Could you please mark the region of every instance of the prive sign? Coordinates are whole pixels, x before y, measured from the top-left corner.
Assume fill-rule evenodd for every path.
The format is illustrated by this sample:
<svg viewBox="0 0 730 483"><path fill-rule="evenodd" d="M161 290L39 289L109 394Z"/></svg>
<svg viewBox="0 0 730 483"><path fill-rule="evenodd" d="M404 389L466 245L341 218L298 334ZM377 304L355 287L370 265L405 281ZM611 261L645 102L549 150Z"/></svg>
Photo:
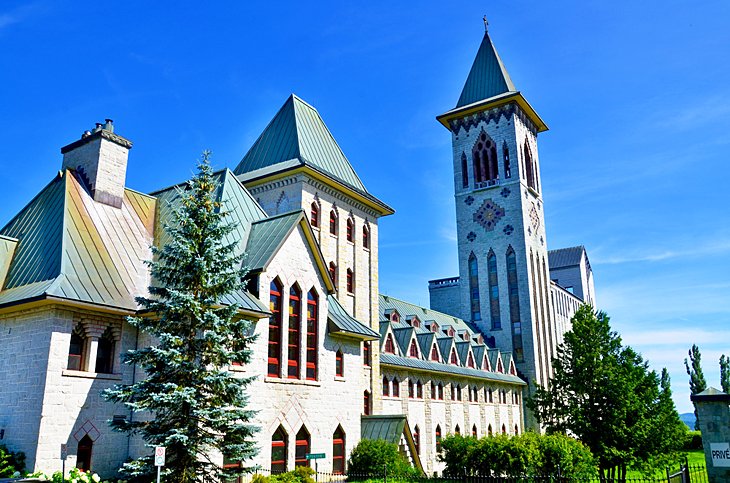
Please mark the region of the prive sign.
<svg viewBox="0 0 730 483"><path fill-rule="evenodd" d="M714 467L730 467L730 443L726 442L722 443L710 443L712 463Z"/></svg>

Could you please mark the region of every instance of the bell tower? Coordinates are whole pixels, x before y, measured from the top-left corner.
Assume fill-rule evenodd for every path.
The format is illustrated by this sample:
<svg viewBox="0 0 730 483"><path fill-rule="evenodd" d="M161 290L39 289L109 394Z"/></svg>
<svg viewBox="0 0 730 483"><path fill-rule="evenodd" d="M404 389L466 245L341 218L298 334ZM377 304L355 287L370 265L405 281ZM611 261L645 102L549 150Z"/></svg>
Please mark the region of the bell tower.
<svg viewBox="0 0 730 483"><path fill-rule="evenodd" d="M452 133L454 181L458 239L459 278L430 282L432 308L457 315L479 327L484 334L494 337L496 346L503 351L512 351L519 370L532 386L534 381L542 385L551 377L551 357L557 344L550 302L550 284L543 202L541 188L537 134L547 130L545 123L514 85L486 30L456 107L436 118Z"/></svg>

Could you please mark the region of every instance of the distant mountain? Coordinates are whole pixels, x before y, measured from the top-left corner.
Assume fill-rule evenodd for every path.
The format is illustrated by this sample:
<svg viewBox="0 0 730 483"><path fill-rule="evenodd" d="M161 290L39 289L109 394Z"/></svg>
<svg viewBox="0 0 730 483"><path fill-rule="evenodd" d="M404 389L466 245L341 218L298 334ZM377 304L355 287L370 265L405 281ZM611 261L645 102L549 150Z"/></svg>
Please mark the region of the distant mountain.
<svg viewBox="0 0 730 483"><path fill-rule="evenodd" d="M695 426L695 421L696 421L694 413L684 413L679 415L682 422L683 422L688 426L690 430L694 430Z"/></svg>

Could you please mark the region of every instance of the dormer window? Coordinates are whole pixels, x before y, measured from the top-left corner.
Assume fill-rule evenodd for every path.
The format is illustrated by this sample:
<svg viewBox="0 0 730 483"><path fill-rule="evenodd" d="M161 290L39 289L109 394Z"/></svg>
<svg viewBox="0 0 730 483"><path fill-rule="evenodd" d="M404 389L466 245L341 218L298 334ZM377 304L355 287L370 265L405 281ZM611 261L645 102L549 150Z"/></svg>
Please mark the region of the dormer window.
<svg viewBox="0 0 730 483"><path fill-rule="evenodd" d="M455 350L452 350L450 358L450 363L453 365L458 365L458 360L457 355Z"/></svg>
<svg viewBox="0 0 730 483"><path fill-rule="evenodd" d="M430 360L432 361L439 362L439 357L437 348L435 344L434 344L431 349Z"/></svg>
<svg viewBox="0 0 730 483"><path fill-rule="evenodd" d="M384 350L385 353L395 354L395 346L393 341L392 334L388 334L386 338Z"/></svg>
<svg viewBox="0 0 730 483"><path fill-rule="evenodd" d="M400 317L397 311L393 311L390 316L391 323L392 322L396 323L400 322Z"/></svg>
<svg viewBox="0 0 730 483"><path fill-rule="evenodd" d="M407 323L413 327L420 327L421 325L420 321L417 316L409 316L407 319Z"/></svg>
<svg viewBox="0 0 730 483"><path fill-rule="evenodd" d="M415 340L413 339L411 342L409 350L409 356L414 358L418 358L419 356L417 345Z"/></svg>
<svg viewBox="0 0 730 483"><path fill-rule="evenodd" d="M470 353L469 353L467 361L467 367L471 368L475 368L475 362L472 354Z"/></svg>

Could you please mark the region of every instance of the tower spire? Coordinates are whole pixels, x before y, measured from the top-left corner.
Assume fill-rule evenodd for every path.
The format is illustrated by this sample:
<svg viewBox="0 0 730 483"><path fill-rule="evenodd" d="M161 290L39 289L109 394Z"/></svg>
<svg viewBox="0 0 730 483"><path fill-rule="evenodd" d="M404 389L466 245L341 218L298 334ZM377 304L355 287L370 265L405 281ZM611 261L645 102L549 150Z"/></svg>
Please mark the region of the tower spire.
<svg viewBox="0 0 730 483"><path fill-rule="evenodd" d="M488 26L489 24L486 15L484 15L483 18L484 25L485 31L485 33L488 32Z"/></svg>

